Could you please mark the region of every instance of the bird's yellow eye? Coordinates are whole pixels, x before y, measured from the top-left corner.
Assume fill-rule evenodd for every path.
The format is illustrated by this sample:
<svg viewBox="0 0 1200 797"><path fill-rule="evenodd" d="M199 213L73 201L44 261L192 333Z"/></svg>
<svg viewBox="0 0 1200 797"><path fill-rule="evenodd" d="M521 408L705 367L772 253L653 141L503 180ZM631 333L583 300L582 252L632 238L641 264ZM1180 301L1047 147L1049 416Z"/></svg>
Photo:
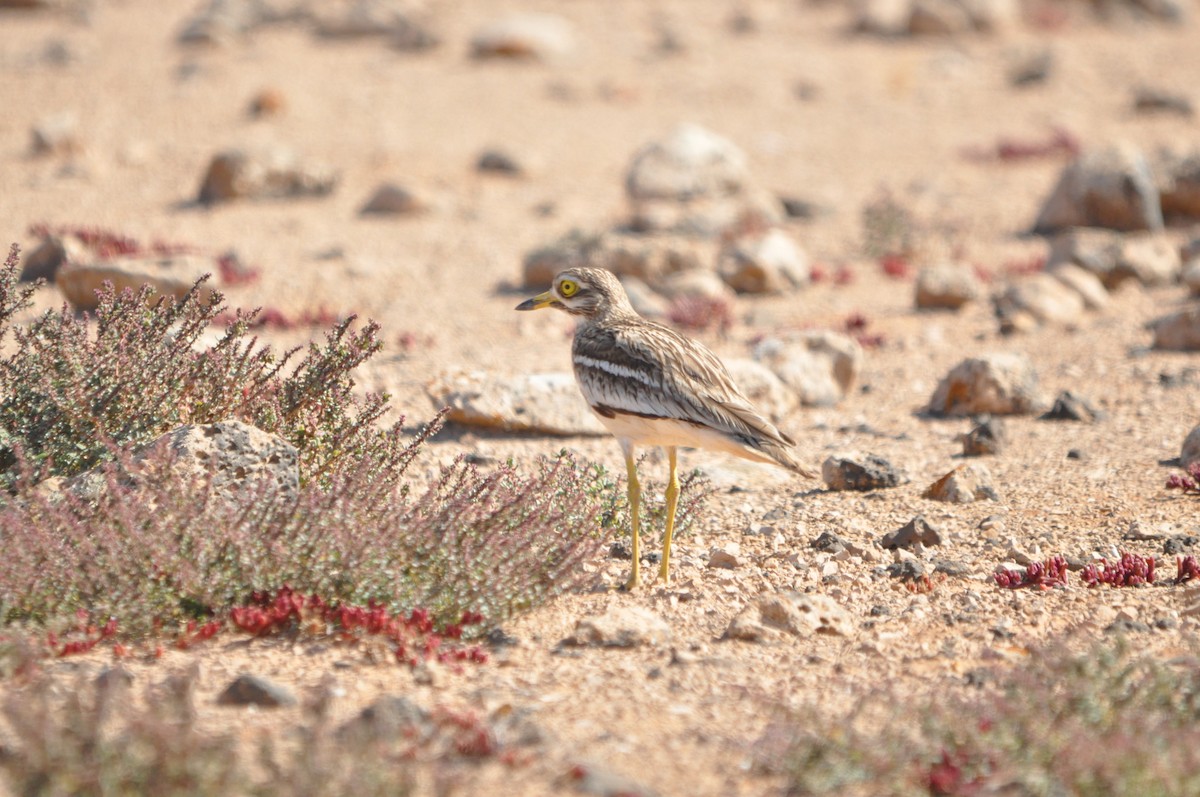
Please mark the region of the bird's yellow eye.
<svg viewBox="0 0 1200 797"><path fill-rule="evenodd" d="M559 285L559 293L565 298L569 298L578 292L579 288L578 284L571 280L563 280Z"/></svg>

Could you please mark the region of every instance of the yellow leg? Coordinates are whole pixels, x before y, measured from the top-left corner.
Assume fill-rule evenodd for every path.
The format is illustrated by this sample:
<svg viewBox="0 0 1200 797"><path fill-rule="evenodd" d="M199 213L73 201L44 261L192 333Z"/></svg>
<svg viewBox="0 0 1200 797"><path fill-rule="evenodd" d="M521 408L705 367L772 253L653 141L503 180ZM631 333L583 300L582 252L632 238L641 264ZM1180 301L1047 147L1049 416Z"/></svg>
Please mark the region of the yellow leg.
<svg viewBox="0 0 1200 797"><path fill-rule="evenodd" d="M677 473L677 456L675 447L667 447L669 462L669 482L666 490L667 514L659 579L665 584L669 583L669 568L670 554L678 499L680 488Z"/></svg>
<svg viewBox="0 0 1200 797"><path fill-rule="evenodd" d="M627 485L631 524L632 542L632 571L626 586L626 590L632 590L640 585L640 523L639 517L640 501L640 486L637 476L632 445L622 442L627 471Z"/></svg>

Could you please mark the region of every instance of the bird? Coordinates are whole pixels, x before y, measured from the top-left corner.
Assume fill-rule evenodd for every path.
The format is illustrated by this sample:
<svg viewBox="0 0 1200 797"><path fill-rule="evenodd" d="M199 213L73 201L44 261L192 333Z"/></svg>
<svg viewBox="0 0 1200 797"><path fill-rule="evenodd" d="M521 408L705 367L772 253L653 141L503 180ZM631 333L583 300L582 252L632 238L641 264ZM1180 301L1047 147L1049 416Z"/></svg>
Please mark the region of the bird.
<svg viewBox="0 0 1200 797"><path fill-rule="evenodd" d="M778 465L808 479L817 477L795 457L796 441L778 428L751 404L734 382L726 366L704 345L666 326L645 319L636 312L618 278L606 269L577 267L561 271L554 278L550 289L519 304L515 309L522 312L554 307L579 318L572 345L573 370L582 395L601 423L618 439L625 461L632 536L632 572L626 585L628 591L641 585L639 512L641 492L634 455L637 446L660 446L666 450L670 476L666 490L667 514L658 580L669 585L670 553L680 487L677 472L677 448L691 447L724 452L751 460Z"/></svg>

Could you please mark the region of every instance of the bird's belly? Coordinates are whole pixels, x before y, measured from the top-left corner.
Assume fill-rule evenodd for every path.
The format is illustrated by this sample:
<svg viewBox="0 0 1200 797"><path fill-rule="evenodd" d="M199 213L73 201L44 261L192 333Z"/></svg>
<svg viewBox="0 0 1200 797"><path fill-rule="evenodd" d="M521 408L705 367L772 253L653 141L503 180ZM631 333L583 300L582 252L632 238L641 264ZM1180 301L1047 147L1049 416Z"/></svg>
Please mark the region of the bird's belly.
<svg viewBox="0 0 1200 797"><path fill-rule="evenodd" d="M674 419L644 417L619 413L611 417L596 412L597 419L617 438L628 440L635 444L650 446L678 446L698 448L714 451L720 451L744 458L760 461L770 461L767 457L724 434L706 427Z"/></svg>

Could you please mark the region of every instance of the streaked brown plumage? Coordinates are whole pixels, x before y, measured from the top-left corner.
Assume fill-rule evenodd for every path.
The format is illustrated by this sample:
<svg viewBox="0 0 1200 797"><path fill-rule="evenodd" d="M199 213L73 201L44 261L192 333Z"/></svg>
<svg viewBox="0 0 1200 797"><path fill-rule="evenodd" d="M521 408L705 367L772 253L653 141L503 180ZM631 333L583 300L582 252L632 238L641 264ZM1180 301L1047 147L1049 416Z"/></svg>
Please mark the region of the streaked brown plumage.
<svg viewBox="0 0 1200 797"><path fill-rule="evenodd" d="M643 319L632 307L621 284L610 271L580 267L559 273L550 290L519 305L518 311L553 307L583 318L575 334L572 351L575 374L584 397L604 425L618 438L626 457L633 528L634 565L629 587L639 584L638 539L638 507L640 496L633 459L634 445L658 445L666 447L670 463L670 479L667 490L668 515L660 577L668 580L670 543L677 499L676 447L689 446L723 451L749 459L777 464L805 477L816 478L791 453L797 443L758 412L738 389L722 362L709 349L669 328Z"/></svg>

